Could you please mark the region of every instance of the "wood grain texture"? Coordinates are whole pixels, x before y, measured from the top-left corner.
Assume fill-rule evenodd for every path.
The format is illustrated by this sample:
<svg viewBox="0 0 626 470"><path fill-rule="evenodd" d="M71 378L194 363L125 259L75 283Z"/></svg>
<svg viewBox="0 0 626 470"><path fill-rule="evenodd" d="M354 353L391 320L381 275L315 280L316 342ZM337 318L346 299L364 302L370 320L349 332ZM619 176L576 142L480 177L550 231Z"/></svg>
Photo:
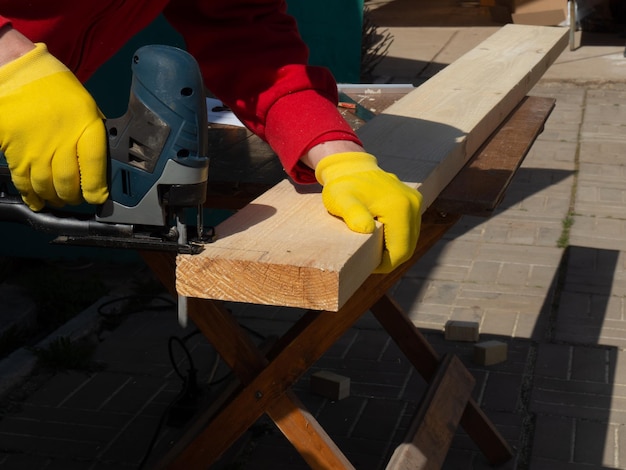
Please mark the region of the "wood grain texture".
<svg viewBox="0 0 626 470"><path fill-rule="evenodd" d="M177 262L177 289L180 294L193 297L240 301L259 304L278 305L336 311L352 294L377 265L382 249L382 229L371 235L358 234L349 230L341 220L329 215L321 202L318 187L297 187L284 180L225 221L216 228L217 241L206 246L202 254L190 256L179 256Z"/></svg>
<svg viewBox="0 0 626 470"><path fill-rule="evenodd" d="M342 221L328 215L321 201L320 188L315 186L304 189L284 180L216 228L217 240L198 255L179 255L177 259L177 292L185 296L252 303L337 311L366 279L379 262L382 250L382 229L370 236L353 233L346 228ZM376 155L382 168L395 173L408 184L419 188L424 195L424 211L530 90L567 45L567 31L563 28L516 25L507 25L425 83L392 105L357 131L367 150Z"/></svg>
<svg viewBox="0 0 626 470"><path fill-rule="evenodd" d="M406 440L396 448L385 470L437 470L442 467L465 407L471 397L471 393L475 384L475 380L456 356L448 355L443 360L437 375L431 384L411 425Z"/></svg>
<svg viewBox="0 0 626 470"><path fill-rule="evenodd" d="M358 130L359 135L368 150L377 156L383 168L398 175L400 179L420 189L424 199L424 210L428 207L468 160L520 102L567 46L567 31L562 28L508 24L403 98L399 100Z"/></svg>

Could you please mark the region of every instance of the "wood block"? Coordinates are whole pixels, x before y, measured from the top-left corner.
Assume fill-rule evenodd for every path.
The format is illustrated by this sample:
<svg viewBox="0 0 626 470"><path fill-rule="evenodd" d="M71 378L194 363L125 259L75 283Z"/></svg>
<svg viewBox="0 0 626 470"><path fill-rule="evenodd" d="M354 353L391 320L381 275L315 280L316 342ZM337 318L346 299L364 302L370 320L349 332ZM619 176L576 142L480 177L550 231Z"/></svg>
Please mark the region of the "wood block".
<svg viewBox="0 0 626 470"><path fill-rule="evenodd" d="M181 255L177 256L176 289L182 296L336 311L349 299L380 262L383 239L380 228L371 236L350 232L342 221L328 215L323 205L319 186L304 190L285 181L274 187L216 228L217 239L197 255ZM396 174L402 180L422 193L424 211L527 94L568 44L568 29L523 25L506 25L485 41L385 110L357 131L366 149L377 156L381 167Z"/></svg>
<svg viewBox="0 0 626 470"><path fill-rule="evenodd" d="M433 470L440 469L445 459L447 453L475 384L475 380L456 356L447 355L442 362L436 375L412 423L407 436L403 443L396 448L385 470Z"/></svg>
<svg viewBox="0 0 626 470"><path fill-rule="evenodd" d="M497 364L507 360L508 349L508 345L503 342L495 340L485 341L474 345L473 354L473 359L476 364L487 366Z"/></svg>
<svg viewBox="0 0 626 470"><path fill-rule="evenodd" d="M453 320L449 320L445 325L444 335L446 340L453 341L459 341L476 342L479 338L479 323L477 322Z"/></svg>
<svg viewBox="0 0 626 470"><path fill-rule="evenodd" d="M310 391L314 393L336 401L340 400L349 396L350 392L350 378L328 371L319 371L312 374L310 378Z"/></svg>

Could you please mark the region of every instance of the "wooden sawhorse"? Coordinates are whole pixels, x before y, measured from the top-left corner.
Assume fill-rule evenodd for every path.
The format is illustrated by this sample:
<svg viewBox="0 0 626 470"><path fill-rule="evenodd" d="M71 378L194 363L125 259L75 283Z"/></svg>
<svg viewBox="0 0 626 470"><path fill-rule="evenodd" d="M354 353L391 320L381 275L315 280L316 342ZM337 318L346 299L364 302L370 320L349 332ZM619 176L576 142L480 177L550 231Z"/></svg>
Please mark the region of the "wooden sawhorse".
<svg viewBox="0 0 626 470"><path fill-rule="evenodd" d="M512 457L512 450L471 396L474 379L456 357L441 358L387 292L465 213L490 213L500 201L507 186L554 106L554 99L526 98L424 214L418 247L410 260L390 274L372 274L338 312L309 311L264 355L221 302L201 299L188 299L189 316L240 380L241 386L216 410L212 409L199 416L187 433L158 464L157 468L190 470L208 468L265 413L270 417L312 469L353 469L354 468L316 420L305 408L290 387L367 311L371 311L430 387L404 444L397 448L387 468L439 468L444 460L456 429L460 424L492 465L502 464ZM169 254L147 252L142 254L150 267L169 290L175 292L175 258Z"/></svg>

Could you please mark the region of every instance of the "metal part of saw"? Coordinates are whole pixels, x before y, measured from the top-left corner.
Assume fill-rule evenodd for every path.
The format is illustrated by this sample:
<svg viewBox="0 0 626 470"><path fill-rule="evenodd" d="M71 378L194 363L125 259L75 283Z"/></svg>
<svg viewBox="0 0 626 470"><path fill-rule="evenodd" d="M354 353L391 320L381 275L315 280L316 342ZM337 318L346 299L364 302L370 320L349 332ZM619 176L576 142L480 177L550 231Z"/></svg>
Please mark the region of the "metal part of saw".
<svg viewBox="0 0 626 470"><path fill-rule="evenodd" d="M128 109L122 117L105 121L108 137L108 164L109 198L103 205L96 207L88 215L72 212L62 213L53 209L33 213L23 202L10 182L10 174L4 155L0 152L0 220L25 224L39 231L59 235L52 243L198 253L212 235L203 228L201 207L205 200L208 180L207 131L205 90L198 64L190 54L175 47L159 45L149 45L136 50L132 60L132 79ZM191 238L187 233L184 214L190 209L197 210L195 235Z"/></svg>

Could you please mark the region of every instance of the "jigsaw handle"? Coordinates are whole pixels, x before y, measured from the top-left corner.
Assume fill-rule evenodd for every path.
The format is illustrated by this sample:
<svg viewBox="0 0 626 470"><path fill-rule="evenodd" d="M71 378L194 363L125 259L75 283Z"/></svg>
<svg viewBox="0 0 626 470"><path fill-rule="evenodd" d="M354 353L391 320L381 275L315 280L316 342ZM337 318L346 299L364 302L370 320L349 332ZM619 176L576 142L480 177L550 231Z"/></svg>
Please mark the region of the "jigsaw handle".
<svg viewBox="0 0 626 470"><path fill-rule="evenodd" d="M149 45L138 49L132 58L132 78L128 110L122 117L105 122L109 136L110 166L110 198L97 215L101 220L125 223L136 223L148 225L163 225L167 208L196 207L205 201L208 177L206 95L203 80L198 64L190 54L175 47L160 45Z"/></svg>

